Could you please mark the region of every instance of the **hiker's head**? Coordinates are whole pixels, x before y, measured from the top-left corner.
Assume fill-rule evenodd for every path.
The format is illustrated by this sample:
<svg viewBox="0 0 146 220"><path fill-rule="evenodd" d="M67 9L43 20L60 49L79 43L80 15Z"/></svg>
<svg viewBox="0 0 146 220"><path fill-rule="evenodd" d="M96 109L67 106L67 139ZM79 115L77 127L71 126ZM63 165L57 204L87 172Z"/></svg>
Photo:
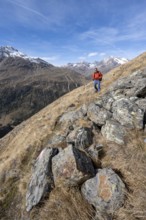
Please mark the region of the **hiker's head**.
<svg viewBox="0 0 146 220"><path fill-rule="evenodd" d="M98 68L95 68L96 73L98 70Z"/></svg>

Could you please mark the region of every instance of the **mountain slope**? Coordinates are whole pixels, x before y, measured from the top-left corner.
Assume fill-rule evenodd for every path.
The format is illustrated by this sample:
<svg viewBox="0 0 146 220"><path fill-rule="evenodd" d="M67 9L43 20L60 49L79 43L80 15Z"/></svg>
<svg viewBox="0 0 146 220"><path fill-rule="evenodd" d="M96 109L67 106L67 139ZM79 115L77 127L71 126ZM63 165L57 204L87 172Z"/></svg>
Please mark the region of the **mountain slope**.
<svg viewBox="0 0 146 220"><path fill-rule="evenodd" d="M0 115L0 138L4 135L15 126L24 120L28 118L50 103L66 93L82 85L86 82L85 78L79 74L72 70L68 70L64 68L58 68L40 59L29 58L13 48L7 48L2 47L0 51L0 89L0 98L1 102Z"/></svg>
<svg viewBox="0 0 146 220"><path fill-rule="evenodd" d="M61 206L61 200L64 196L63 193L64 187L60 188L56 188L56 191L53 191L50 196L51 204L47 207L40 206L29 215L25 210L25 199L27 188L32 172L31 167L34 161L40 153L48 144L54 134L58 137L68 135L68 130L66 130L66 122L64 121L62 127L58 123L64 113L70 114L82 107L85 111L83 104L89 105L89 103L94 102L96 103L109 93L113 82L115 83L117 79L128 76L137 70L144 70L146 66L146 52L140 56L126 64L115 69L103 77L102 88L100 95L93 93L93 87L91 83L83 87L81 87L65 95L48 106L18 126L4 138L0 140L0 176L1 186L0 199L2 207L1 212L2 219L8 219L13 216L16 219L41 219L45 220L48 217L40 217L40 213L47 216L51 219L55 219L52 210L60 217L64 213L64 218L59 218L67 220L66 216L72 211L69 209L65 212L65 208L69 206L70 197L69 194L69 190L65 193L66 197L64 197L65 207L64 207L59 209ZM116 171L124 179L128 189L127 197L128 197L123 207L117 212L113 219L120 220L125 220L129 219L134 220L137 218L145 219L146 215L144 214L145 206L145 178L142 180L145 169L145 147L142 145L138 145L142 139L136 134L128 136L137 142L134 144L119 146L114 143L107 144L106 140L101 141L99 134L95 134L97 135L98 144L102 143L106 149L103 155L101 155L101 167L110 167ZM87 127L91 127L95 124L91 124L86 117L78 119L78 126ZM80 204L77 202L75 207L72 207L74 213L80 213ZM122 86L120 89L115 89L117 100L122 90ZM91 216L82 218L78 215L76 215L76 219L91 219ZM77 201L76 193L71 196L75 202ZM84 208L82 206L82 214L86 211L85 205ZM95 127L96 133L100 127ZM44 205L47 205L49 199L47 199ZM128 83L126 88L131 88ZM55 201L60 201L58 206ZM69 115L66 115L66 119L69 119ZM76 126L73 122L71 126ZM131 207L128 212L127 213L128 207ZM139 193L142 195L139 199ZM142 172L138 172L140 168ZM8 193L6 189L9 189Z"/></svg>
<svg viewBox="0 0 146 220"><path fill-rule="evenodd" d="M94 63L84 62L74 63L70 63L67 65L66 66L67 68L72 69L76 71L85 76L89 76L95 69L96 68L98 68L101 72L106 73L114 68L123 64L127 63L129 61L125 58L118 58L111 56L110 57L98 62L99 61L92 62Z"/></svg>

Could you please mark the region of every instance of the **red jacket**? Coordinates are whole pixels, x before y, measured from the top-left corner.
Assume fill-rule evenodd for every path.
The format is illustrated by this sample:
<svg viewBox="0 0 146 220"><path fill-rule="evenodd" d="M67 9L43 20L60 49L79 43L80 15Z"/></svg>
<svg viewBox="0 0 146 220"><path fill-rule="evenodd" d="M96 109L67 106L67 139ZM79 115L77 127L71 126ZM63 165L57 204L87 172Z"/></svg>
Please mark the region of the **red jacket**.
<svg viewBox="0 0 146 220"><path fill-rule="evenodd" d="M92 79L95 80L97 80L102 79L102 75L103 76L101 72L100 71L96 71L98 72L94 72L92 75Z"/></svg>

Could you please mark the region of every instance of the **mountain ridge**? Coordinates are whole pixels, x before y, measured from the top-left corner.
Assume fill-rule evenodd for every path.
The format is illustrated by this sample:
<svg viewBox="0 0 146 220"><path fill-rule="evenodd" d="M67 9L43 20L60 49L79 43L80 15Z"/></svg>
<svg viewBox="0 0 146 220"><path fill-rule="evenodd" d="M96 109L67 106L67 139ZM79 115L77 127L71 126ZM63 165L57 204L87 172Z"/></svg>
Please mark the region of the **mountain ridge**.
<svg viewBox="0 0 146 220"><path fill-rule="evenodd" d="M8 58L9 57L13 57L13 58L17 57L27 60L31 61L30 62L36 63L40 64L38 63L43 63L47 65L52 65L52 66L54 65L50 64L46 61L41 59L42 58L37 58L28 56L25 54L21 52L15 48L11 46L1 46L0 49L0 59Z"/></svg>
<svg viewBox="0 0 146 220"><path fill-rule="evenodd" d="M102 59L104 60L99 61L95 61L91 63L89 62L84 61L76 63L69 63L64 67L75 70L81 74L87 76L88 76L96 69L94 68L98 68L101 72L106 73L112 69L118 67L116 66L122 65L128 62L129 60L125 58L121 58L110 56L107 58Z"/></svg>

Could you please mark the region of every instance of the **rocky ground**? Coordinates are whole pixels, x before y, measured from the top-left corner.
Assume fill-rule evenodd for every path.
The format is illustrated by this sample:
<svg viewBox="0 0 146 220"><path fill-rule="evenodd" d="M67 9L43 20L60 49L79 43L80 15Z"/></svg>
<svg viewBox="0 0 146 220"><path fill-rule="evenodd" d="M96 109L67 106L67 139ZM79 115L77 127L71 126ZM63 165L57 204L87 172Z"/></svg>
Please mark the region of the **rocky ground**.
<svg viewBox="0 0 146 220"><path fill-rule="evenodd" d="M13 131L0 141L0 181L1 185L0 198L1 211L0 216L3 220L9 219L34 220L40 219L47 220L67 219L92 220L112 219L119 220L127 220L146 219L146 177L146 170L145 166L146 160L146 72L144 62L146 59L145 53L134 61L119 68L108 74L103 81L101 94L93 93L91 84L71 92L53 103L44 109L27 121L16 127ZM134 66L142 65L136 71ZM120 77L115 74L121 71ZM111 85L111 80L114 81Z"/></svg>

